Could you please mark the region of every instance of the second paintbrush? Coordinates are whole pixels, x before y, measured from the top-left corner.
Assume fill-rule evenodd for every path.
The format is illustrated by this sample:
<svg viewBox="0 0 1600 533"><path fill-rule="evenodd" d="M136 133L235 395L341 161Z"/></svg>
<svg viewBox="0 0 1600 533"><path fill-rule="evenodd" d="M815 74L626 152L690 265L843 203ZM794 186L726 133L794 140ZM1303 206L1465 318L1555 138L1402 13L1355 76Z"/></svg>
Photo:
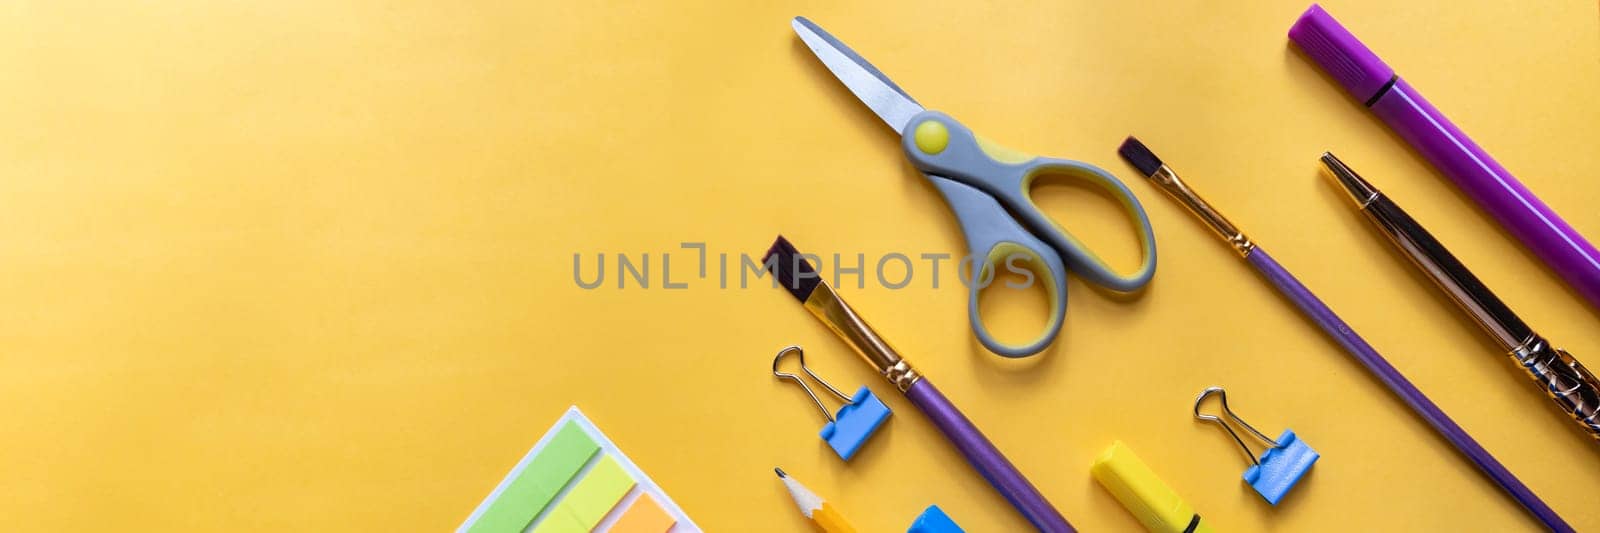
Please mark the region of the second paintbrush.
<svg viewBox="0 0 1600 533"><path fill-rule="evenodd" d="M1307 288L1182 181L1174 171L1134 137L1129 137L1118 150L1120 155L1153 182L1203 220L1279 291L1422 418L1545 526L1554 532L1574 531L1561 517L1450 418Z"/></svg>
<svg viewBox="0 0 1600 533"><path fill-rule="evenodd" d="M1320 160L1348 193L1362 213L1457 303L1493 336L1519 366L1523 368L1555 403L1594 438L1600 439L1600 381L1566 351L1555 348L1528 326L1437 240L1395 203L1372 186L1331 153L1324 153Z"/></svg>
<svg viewBox="0 0 1600 533"><path fill-rule="evenodd" d="M762 260L778 282L811 313L842 338L879 373L926 415L983 478L1037 529L1047 533L1068 533L1076 531L1067 521L977 427L927 379L885 341L822 279L805 256L780 235Z"/></svg>

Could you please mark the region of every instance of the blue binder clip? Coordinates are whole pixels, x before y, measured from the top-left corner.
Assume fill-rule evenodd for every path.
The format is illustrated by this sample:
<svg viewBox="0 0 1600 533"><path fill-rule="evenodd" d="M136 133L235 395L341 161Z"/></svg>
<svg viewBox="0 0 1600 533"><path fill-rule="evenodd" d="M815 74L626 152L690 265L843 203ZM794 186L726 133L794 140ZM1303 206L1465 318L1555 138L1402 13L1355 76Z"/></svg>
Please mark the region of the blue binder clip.
<svg viewBox="0 0 1600 533"><path fill-rule="evenodd" d="M1229 408L1225 390L1220 387L1208 387L1198 396L1194 405L1194 414L1197 419L1214 422L1223 427L1242 449L1253 464L1243 473L1243 479L1248 483L1270 504L1275 505L1293 488L1319 458L1320 454L1311 448L1290 429L1285 429L1277 440L1271 439L1247 423ZM1218 394L1224 414L1261 441L1269 445L1258 459L1239 436L1220 416L1200 414L1200 405L1210 394Z"/></svg>
<svg viewBox="0 0 1600 533"><path fill-rule="evenodd" d="M918 516L906 533L965 533L960 527L936 505L930 505Z"/></svg>
<svg viewBox="0 0 1600 533"><path fill-rule="evenodd" d="M773 374L778 378L791 380L800 385L829 421L820 431L820 435L841 458L848 461L862 445L881 426L891 413L887 406L864 385L857 390L853 397L847 396L814 373L805 365L803 351L800 347L791 345L780 351L774 359L772 364ZM800 363L801 370L836 396L845 402L836 415L830 413L818 397L798 375L779 371L778 367L782 359L793 352Z"/></svg>

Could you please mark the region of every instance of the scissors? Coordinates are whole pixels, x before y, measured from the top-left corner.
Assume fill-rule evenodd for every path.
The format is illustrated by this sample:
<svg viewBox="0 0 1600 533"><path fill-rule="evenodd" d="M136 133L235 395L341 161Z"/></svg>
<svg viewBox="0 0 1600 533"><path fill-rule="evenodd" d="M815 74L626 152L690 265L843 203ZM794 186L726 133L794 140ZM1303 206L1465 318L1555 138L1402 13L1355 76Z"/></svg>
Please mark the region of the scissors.
<svg viewBox="0 0 1600 533"><path fill-rule="evenodd" d="M1143 288L1155 273L1156 253L1152 229L1140 202L1123 183L1104 170L1084 162L1035 156L1006 148L980 137L947 114L925 109L896 84L849 47L803 16L792 20L792 28L821 62L859 99L901 136L902 150L911 162L943 195L960 224L972 257L982 262L974 269L967 312L975 335L988 350L1005 357L1026 357L1040 352L1060 334L1066 307L1066 276L1067 266L1091 283L1123 293ZM1031 198L1031 188L1036 179L1046 175L1069 177L1104 189L1118 199L1128 217L1137 223L1143 258L1139 268L1130 274L1118 274L1059 223L1044 214ZM981 319L979 299L983 279L1004 262L1009 269L1014 258L1041 263L1027 265L1043 278L1052 314L1041 335L1025 344L1007 344L992 336Z"/></svg>

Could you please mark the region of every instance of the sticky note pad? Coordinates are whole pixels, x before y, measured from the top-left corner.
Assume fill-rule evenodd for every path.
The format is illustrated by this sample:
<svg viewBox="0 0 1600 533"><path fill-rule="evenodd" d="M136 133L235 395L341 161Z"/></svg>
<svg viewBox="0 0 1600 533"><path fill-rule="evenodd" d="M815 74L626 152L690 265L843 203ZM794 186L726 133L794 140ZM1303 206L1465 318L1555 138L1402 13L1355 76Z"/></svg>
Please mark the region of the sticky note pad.
<svg viewBox="0 0 1600 533"><path fill-rule="evenodd" d="M613 528L624 519L651 533L703 533L699 527L672 498L576 407L572 405L539 439L456 529L456 533L522 533L530 530L542 533L580 533L635 530Z"/></svg>
<svg viewBox="0 0 1600 533"><path fill-rule="evenodd" d="M558 505L558 509L563 509L577 517L589 528L593 527L631 490L635 483L633 479L610 454L602 456L599 461Z"/></svg>
<svg viewBox="0 0 1600 533"><path fill-rule="evenodd" d="M612 533L664 533L674 525L675 519L671 517L651 495L646 493L639 496L623 513L608 531Z"/></svg>
<svg viewBox="0 0 1600 533"><path fill-rule="evenodd" d="M599 446L578 424L569 422L563 425L544 446L504 488L501 494L468 529L468 533L513 533L522 531L543 511L570 480L599 450Z"/></svg>
<svg viewBox="0 0 1600 533"><path fill-rule="evenodd" d="M634 480L611 455L603 453L593 468L587 472L547 515L533 528L532 533L566 533L570 531L587 532L594 528L634 485ZM578 526L577 530L570 529L574 525Z"/></svg>
<svg viewBox="0 0 1600 533"><path fill-rule="evenodd" d="M532 528L531 533L590 533L590 528L585 526L582 521L571 513L558 507L545 514L541 520Z"/></svg>

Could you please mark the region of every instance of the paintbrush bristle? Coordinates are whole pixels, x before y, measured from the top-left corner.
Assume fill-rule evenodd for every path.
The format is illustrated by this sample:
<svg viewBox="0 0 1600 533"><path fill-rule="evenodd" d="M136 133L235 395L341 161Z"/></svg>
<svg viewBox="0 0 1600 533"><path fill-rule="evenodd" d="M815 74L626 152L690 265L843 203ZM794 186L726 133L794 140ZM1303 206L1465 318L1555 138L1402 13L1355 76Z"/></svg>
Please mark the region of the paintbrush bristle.
<svg viewBox="0 0 1600 533"><path fill-rule="evenodd" d="M763 263L766 264L778 282L802 303L806 301L820 282L820 278L811 264L780 234L763 258Z"/></svg>
<svg viewBox="0 0 1600 533"><path fill-rule="evenodd" d="M1163 164L1159 158L1135 137L1129 136L1119 148L1117 152L1147 178L1153 176Z"/></svg>

